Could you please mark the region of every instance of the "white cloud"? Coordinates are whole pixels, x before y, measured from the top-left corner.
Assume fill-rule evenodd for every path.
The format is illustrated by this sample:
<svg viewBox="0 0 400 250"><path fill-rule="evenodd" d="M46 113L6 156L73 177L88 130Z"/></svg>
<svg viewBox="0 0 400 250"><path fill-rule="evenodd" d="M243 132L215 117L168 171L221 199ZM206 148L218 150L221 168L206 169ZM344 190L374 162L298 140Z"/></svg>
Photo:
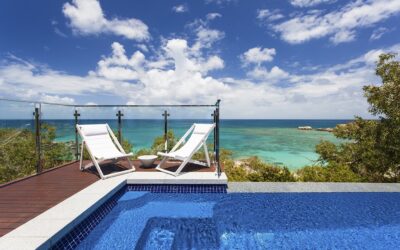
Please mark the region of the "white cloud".
<svg viewBox="0 0 400 250"><path fill-rule="evenodd" d="M329 3L337 1L335 0L290 0L290 2L293 6L300 7L310 7L318 5L324 3Z"/></svg>
<svg viewBox="0 0 400 250"><path fill-rule="evenodd" d="M144 64L145 56L139 51L136 52L129 58L126 56L124 47L120 44L115 41L112 45L112 57L104 58L98 62L97 75L113 80L122 80L120 81L129 80L136 80L138 77L138 73L137 71L141 69L143 62Z"/></svg>
<svg viewBox="0 0 400 250"><path fill-rule="evenodd" d="M255 47L246 51L246 52L241 55L241 59L244 64L246 65L252 63L259 64L263 62L271 62L276 54L276 50L273 48L267 48Z"/></svg>
<svg viewBox="0 0 400 250"><path fill-rule="evenodd" d="M209 20L214 20L214 19L222 17L223 16L219 13L209 13L206 15L206 19Z"/></svg>
<svg viewBox="0 0 400 250"><path fill-rule="evenodd" d="M53 103L70 104L74 104L75 102L76 101L72 98L68 97L61 97L58 95L52 95L42 94L38 97L40 98L32 98L31 96L31 100L38 100L44 102Z"/></svg>
<svg viewBox="0 0 400 250"><path fill-rule="evenodd" d="M148 52L149 50L149 48L144 44L137 44L136 46L140 49L145 52Z"/></svg>
<svg viewBox="0 0 400 250"><path fill-rule="evenodd" d="M288 73L281 69L277 66L273 66L270 71L263 67L256 67L252 70L246 74L252 78L260 80L277 82L278 81L288 77L289 75Z"/></svg>
<svg viewBox="0 0 400 250"><path fill-rule="evenodd" d="M267 9L258 9L257 12L257 19L261 21L275 21L284 18L284 16L285 15L281 14L279 10L275 10L271 11Z"/></svg>
<svg viewBox="0 0 400 250"><path fill-rule="evenodd" d="M215 42L222 39L224 37L224 33L218 30L214 29L210 29L206 27L200 26L199 28L198 26L196 37L197 35L197 42L196 47L201 48L210 48L214 42Z"/></svg>
<svg viewBox="0 0 400 250"><path fill-rule="evenodd" d="M158 51L160 55L156 58L147 58L140 52L134 52L129 56L122 45L113 42L111 54L100 59L97 68L85 76L70 75L11 56L9 60L0 64L0 92L4 95L28 99L85 103L89 101L82 98L86 96L101 96L108 95L107 99L89 100L99 103L117 103L148 104L163 103L167 104L212 103L218 98L222 99L221 113L223 118L349 118L355 115L368 116L367 110L368 106L362 92L362 85L380 82L374 72L375 63L380 53L389 51L400 52L400 43L389 48L376 49L340 64L327 66L310 73L292 74L275 65L270 69L257 65L247 71L249 79L231 78L233 77L216 78L209 75L209 71L223 68L223 60L216 55L208 56L209 52L193 52L193 45L182 39L171 39L165 41ZM123 68L130 72L118 71L113 74L105 73L109 68ZM147 110L142 116L149 118L152 113ZM191 112L184 114L190 116Z"/></svg>
<svg viewBox="0 0 400 250"><path fill-rule="evenodd" d="M52 19L51 24L53 27L54 32L61 37L65 38L67 37L69 37L56 26L58 26L58 22L54 20L53 21Z"/></svg>
<svg viewBox="0 0 400 250"><path fill-rule="evenodd" d="M122 36L126 38L140 41L148 39L150 37L147 25L140 20L134 18L126 19L117 19L119 18L107 19L105 16L98 0L72 0L72 3L65 3L63 6L63 14L69 19L71 28L73 29L74 33L84 35L97 35L103 33L109 33Z"/></svg>
<svg viewBox="0 0 400 250"><path fill-rule="evenodd" d="M56 27L54 27L54 32L61 37L65 37L63 38L69 37L67 35L58 28Z"/></svg>
<svg viewBox="0 0 400 250"><path fill-rule="evenodd" d="M189 9L188 9L187 5L183 4L175 6L172 9L173 11L177 13L181 13L188 12Z"/></svg>
<svg viewBox="0 0 400 250"><path fill-rule="evenodd" d="M380 28L375 29L371 35L370 38L370 40L376 40L380 39L383 35L391 31L387 28L383 27L378 27Z"/></svg>
<svg viewBox="0 0 400 250"><path fill-rule="evenodd" d="M85 94L92 94L107 93L118 94L119 89L124 92L126 84L118 81L112 81L90 75L86 76L82 76L70 75L63 72L53 70L45 65L30 63L28 64L21 60L15 60L12 58L0 64L0 82L4 82L0 87L0 92L5 95L17 96L18 98L31 99L43 99L47 96L51 96L59 98L65 98L65 95L73 96L77 96Z"/></svg>
<svg viewBox="0 0 400 250"><path fill-rule="evenodd" d="M85 105L99 105L97 103L93 102L89 102L85 103Z"/></svg>
<svg viewBox="0 0 400 250"><path fill-rule="evenodd" d="M206 5L207 4L214 3L212 4L223 5L228 4L235 3L238 1L236 0L205 0Z"/></svg>
<svg viewBox="0 0 400 250"><path fill-rule="evenodd" d="M197 19L193 22L187 25L190 29L194 31L196 36L196 42L193 46L193 51L198 51L202 49L207 49L211 47L214 43L224 38L225 34L225 33L219 30L213 29L208 26L210 26L210 22L216 18L221 17L222 15L218 13L209 13L208 15L207 13L205 20L201 19Z"/></svg>
<svg viewBox="0 0 400 250"><path fill-rule="evenodd" d="M329 36L331 41L335 43L347 42L355 39L355 33L357 29L370 26L382 21L400 12L400 1L396 0L359 0L348 4L339 10L323 14L320 12L309 14L301 14L296 16L291 19L275 25L272 27L276 32L280 33L282 39L289 43L296 44L305 42L311 40Z"/></svg>
<svg viewBox="0 0 400 250"><path fill-rule="evenodd" d="M329 40L335 44L337 44L345 42L350 42L355 40L355 32L353 31L346 30L342 30L333 35Z"/></svg>
<svg viewBox="0 0 400 250"><path fill-rule="evenodd" d="M115 41L112 45L112 55L104 58L98 62L98 66L96 72L92 71L91 74L103 77L112 80L118 80L131 81L135 82L140 81L143 76L152 70L163 70L171 68L173 64L176 76L191 75L196 73L205 74L210 71L224 68L224 61L216 55L212 55L208 57L204 57L201 53L193 48L188 46L187 41L182 39L171 39L166 41L161 50L165 52L156 61L146 60L145 56L139 51L134 52L131 57L127 57L124 47Z"/></svg>
<svg viewBox="0 0 400 250"><path fill-rule="evenodd" d="M224 67L224 61L219 57L214 55L210 57L202 64L203 70L201 70L207 72L212 70L223 69Z"/></svg>

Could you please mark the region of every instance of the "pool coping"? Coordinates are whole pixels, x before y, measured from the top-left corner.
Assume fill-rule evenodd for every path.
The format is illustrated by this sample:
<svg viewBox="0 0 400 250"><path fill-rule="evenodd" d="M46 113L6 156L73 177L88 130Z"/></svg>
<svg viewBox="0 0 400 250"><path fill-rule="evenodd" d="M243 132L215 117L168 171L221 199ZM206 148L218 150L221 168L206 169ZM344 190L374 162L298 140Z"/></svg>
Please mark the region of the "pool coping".
<svg viewBox="0 0 400 250"><path fill-rule="evenodd" d="M368 183L324 182L228 182L228 193L243 192L251 192L255 193L258 192L277 193L275 192L284 193L288 192L292 193L301 192L301 193L308 192L400 192L400 183Z"/></svg>
<svg viewBox="0 0 400 250"><path fill-rule="evenodd" d="M104 180L100 180L96 182L17 228L0 238L0 249L48 249L56 243L76 226L80 223L123 187L128 184L228 184L228 193L247 192L279 193L290 192L396 192L400 192L400 183L327 183L269 182L228 182L225 173L218 182L213 179L207 179L207 173L202 173L200 178L193 180L194 176L200 177L199 172L195 175L191 174L184 174L177 178L173 177L171 178L164 174L160 175L134 175L138 173L130 173L130 174L119 176ZM150 177L154 179L145 179L145 177Z"/></svg>

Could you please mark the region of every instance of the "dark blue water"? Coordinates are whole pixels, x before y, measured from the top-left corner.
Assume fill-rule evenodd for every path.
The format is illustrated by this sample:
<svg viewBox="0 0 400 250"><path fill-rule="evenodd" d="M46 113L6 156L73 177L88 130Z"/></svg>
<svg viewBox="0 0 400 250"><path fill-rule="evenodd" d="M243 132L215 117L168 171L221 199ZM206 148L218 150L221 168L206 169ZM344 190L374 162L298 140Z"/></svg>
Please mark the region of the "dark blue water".
<svg viewBox="0 0 400 250"><path fill-rule="evenodd" d="M338 124L347 122L350 120L222 120L221 123L220 135L221 147L233 151L235 159L239 159L255 155L266 161L281 165L285 165L292 169L296 169L305 165L313 164L318 158L318 156L315 152L315 145L322 140L327 140L337 143L341 142L330 133L317 131L301 131L297 130L297 126L311 126L315 128L321 128L334 127ZM123 137L127 139L133 146L133 151L151 147L155 137L162 135L164 130L164 125L163 120L123 120ZM74 120L45 120L44 122L49 123L57 128L57 141L74 141ZM209 120L169 120L169 128L174 130L175 134L179 137L183 135L188 128L195 122L200 122L209 123L213 121ZM33 129L33 120L0 120L0 127L29 128ZM104 123L108 123L113 129L117 128L117 120L82 120L79 122L83 124ZM212 138L211 136L208 143L212 143Z"/></svg>
<svg viewBox="0 0 400 250"><path fill-rule="evenodd" d="M78 247L78 249L400 249L400 193L257 193L205 194L178 194L139 192L130 191L124 194L119 200L117 205L99 224Z"/></svg>

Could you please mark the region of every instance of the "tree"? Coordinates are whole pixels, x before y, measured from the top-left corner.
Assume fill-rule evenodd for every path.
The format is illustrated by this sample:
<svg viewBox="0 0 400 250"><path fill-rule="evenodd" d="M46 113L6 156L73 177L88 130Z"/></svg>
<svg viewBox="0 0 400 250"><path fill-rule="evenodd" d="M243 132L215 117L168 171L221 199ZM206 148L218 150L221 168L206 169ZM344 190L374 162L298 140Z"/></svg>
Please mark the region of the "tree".
<svg viewBox="0 0 400 250"><path fill-rule="evenodd" d="M36 172L37 158L35 147L35 137L33 132L27 129L12 129L4 128L0 130L0 141L3 142L0 146L0 183L8 182L15 179L34 174ZM44 123L43 123L41 127L42 168L46 169L58 166L68 161L72 160L72 151L67 143L59 142L55 142L54 140L56 136L56 128Z"/></svg>
<svg viewBox="0 0 400 250"><path fill-rule="evenodd" d="M0 130L0 139L1 143L0 148L0 183L8 182L14 179L33 174L35 171L36 160L35 155L35 143L33 133L27 129L20 130L4 128Z"/></svg>
<svg viewBox="0 0 400 250"><path fill-rule="evenodd" d="M376 73L382 80L382 85L369 85L363 87L364 94L370 106L368 111L378 119L374 120L366 120L356 116L355 121L348 124L337 126L334 130L334 134L339 138L346 139L347 142L337 146L329 142L324 141L317 145L316 150L320 155L320 161L329 167L333 167L337 166L346 167L357 175L361 176L363 180L375 182L395 182L400 180L400 62L395 60L396 54L382 54L379 58L376 69Z"/></svg>
<svg viewBox="0 0 400 250"><path fill-rule="evenodd" d="M165 151L165 139L164 135L162 135L157 137L156 137L153 142L151 149L158 152L161 151ZM174 130L168 130L167 133L167 151L169 152L174 147L177 142L175 135L173 131Z"/></svg>

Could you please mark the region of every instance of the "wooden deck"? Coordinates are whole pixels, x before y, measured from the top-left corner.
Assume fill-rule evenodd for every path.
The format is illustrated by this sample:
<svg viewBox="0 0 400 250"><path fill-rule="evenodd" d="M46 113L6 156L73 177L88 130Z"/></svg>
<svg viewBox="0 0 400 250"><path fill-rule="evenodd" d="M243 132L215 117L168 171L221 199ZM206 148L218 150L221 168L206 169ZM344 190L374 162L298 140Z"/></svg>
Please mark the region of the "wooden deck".
<svg viewBox="0 0 400 250"><path fill-rule="evenodd" d="M32 176L21 180L0 186L0 236L2 236L64 200L93 183L99 179L97 172L93 168L83 172L79 171L79 162L75 162L47 171L39 175ZM104 174L126 169L127 163L122 161L121 164L106 164L102 166ZM197 171L206 172L215 171L214 165L210 168L190 164L182 171ZM133 162L137 171L157 171L153 168L142 168L138 160ZM178 163L167 163L166 169L173 171L180 165Z"/></svg>

